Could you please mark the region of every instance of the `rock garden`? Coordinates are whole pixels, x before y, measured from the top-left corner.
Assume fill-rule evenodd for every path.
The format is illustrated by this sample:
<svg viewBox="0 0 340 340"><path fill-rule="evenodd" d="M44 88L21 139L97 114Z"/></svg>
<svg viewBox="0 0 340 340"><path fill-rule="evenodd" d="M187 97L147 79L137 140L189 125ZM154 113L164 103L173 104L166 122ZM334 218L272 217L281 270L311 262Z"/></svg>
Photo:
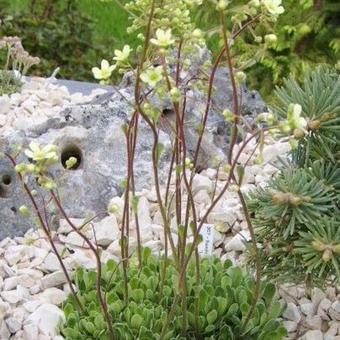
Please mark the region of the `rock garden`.
<svg viewBox="0 0 340 340"><path fill-rule="evenodd" d="M298 76L288 72L269 93L253 85L262 78L255 74L271 52L284 42L279 34L280 20L291 8L282 0L235 1L217 0L207 4L200 0L137 0L118 3L116 10L129 15L128 34L136 37L136 44L113 47L111 56L98 56L98 62L87 71L99 83L59 79L64 64L43 76L35 72L45 60L33 56L24 48L25 29L20 38L6 31L6 19L2 22L0 78L0 340L170 339L271 340L291 339L310 340L340 340L340 86L339 65L331 62L307 67ZM62 9L47 1L39 5L47 16ZM109 1L97 1L99 8L111 9ZM206 14L213 15L208 28Z"/></svg>

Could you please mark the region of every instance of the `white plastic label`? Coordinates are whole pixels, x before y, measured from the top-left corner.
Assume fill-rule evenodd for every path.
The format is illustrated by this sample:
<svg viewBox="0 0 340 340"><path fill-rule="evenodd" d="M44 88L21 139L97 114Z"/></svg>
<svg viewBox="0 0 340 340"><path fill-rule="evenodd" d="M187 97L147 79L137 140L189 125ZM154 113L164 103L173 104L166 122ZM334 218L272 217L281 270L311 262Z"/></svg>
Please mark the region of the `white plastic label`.
<svg viewBox="0 0 340 340"><path fill-rule="evenodd" d="M203 239L203 241L199 244L198 249L200 255L203 256L211 256L213 251L214 231L214 226L211 224L203 224L200 234L202 235Z"/></svg>

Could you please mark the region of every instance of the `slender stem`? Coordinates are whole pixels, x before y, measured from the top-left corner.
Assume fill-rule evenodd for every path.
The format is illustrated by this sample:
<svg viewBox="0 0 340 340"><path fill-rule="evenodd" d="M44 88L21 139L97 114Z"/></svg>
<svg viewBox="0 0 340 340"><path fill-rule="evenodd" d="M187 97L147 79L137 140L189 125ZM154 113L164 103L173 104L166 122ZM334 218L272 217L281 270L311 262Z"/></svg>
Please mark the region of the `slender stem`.
<svg viewBox="0 0 340 340"><path fill-rule="evenodd" d="M56 247L49 228L45 223L40 211L37 203L30 189L23 179L22 175L18 172L19 179L23 185L24 189L30 200L33 206L35 213L38 218L39 222L43 229L45 234L46 235L51 246L53 251L57 257L59 263L61 267L71 291L72 295L73 295L78 306L83 312L84 308L75 291L70 276ZM14 167L18 164L13 157L6 153L6 157L10 160Z"/></svg>
<svg viewBox="0 0 340 340"><path fill-rule="evenodd" d="M249 232L251 237L253 249L255 254L255 265L256 271L255 286L254 291L253 302L246 318L242 326L242 330L245 331L247 325L253 315L255 311L256 305L258 301L260 296L261 278L261 263L259 251L257 246L256 239L255 231L253 226L248 208L243 193L238 189L238 195L241 202L242 206L245 216Z"/></svg>
<svg viewBox="0 0 340 340"><path fill-rule="evenodd" d="M231 81L233 96L232 95L233 103L233 109L234 117L232 129L231 133L231 137L228 150L228 161L230 165L232 161L232 157L233 149L237 139L238 126L240 113L240 109L238 97L238 90L236 84L230 49L227 34L227 28L225 20L224 12L221 12L222 33L223 37L225 51L228 65L229 73Z"/></svg>
<svg viewBox="0 0 340 340"><path fill-rule="evenodd" d="M55 203L63 216L71 227L84 241L89 247L93 253L96 259L97 271L96 281L96 285L97 295L107 324L111 340L115 340L115 336L112 324L111 316L109 312L107 303L105 300L101 290L102 265L101 264L100 257L96 248L88 238L75 226L66 213L61 204L58 198L52 190L51 194Z"/></svg>

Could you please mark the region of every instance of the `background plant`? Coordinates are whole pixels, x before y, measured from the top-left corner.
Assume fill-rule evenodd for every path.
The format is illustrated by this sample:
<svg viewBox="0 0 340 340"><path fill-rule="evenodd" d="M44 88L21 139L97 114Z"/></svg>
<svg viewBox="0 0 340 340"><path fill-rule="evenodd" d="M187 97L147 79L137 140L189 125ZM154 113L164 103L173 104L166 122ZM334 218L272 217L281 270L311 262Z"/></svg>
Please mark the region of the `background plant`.
<svg viewBox="0 0 340 340"><path fill-rule="evenodd" d="M4 64L3 69L0 69L0 95L13 93L19 90L21 86L21 77L26 74L33 65L37 65L40 61L39 57L34 57L30 56L28 52L24 50L23 45L22 47L21 39L17 37L6 36L0 39L0 51L4 56Z"/></svg>
<svg viewBox="0 0 340 340"><path fill-rule="evenodd" d="M247 63L248 85L252 88L259 90L266 99L273 99L272 90L275 85L282 86L284 77L292 76L299 83L303 81L305 73L321 64L335 65L340 58L340 31L338 18L340 10L340 3L335 0L282 0L285 10L284 14L280 15L271 30L275 36L268 34L268 27L266 23L258 25L236 42L233 48L235 54L241 54L245 60L252 59L252 63ZM214 5L207 0L199 10L197 18L200 27L210 28L209 32L212 36L212 45L215 51L220 39L214 38L214 31L206 22L219 23L214 16ZM244 5L248 1L239 0L232 2L239 5Z"/></svg>
<svg viewBox="0 0 340 340"><path fill-rule="evenodd" d="M39 66L35 68L34 74L41 76L51 75L56 68L60 67L60 76L69 79L87 80L91 78L90 67L97 62L97 57L100 51L101 55L112 54L112 47L115 40L108 36L103 40L101 36L95 33L95 21L81 9L78 1L47 1L37 0L17 2L17 6L6 0L0 0L0 18L2 22L2 26L0 26L0 35L21 36L24 44L27 50L34 55L38 55L42 58Z"/></svg>

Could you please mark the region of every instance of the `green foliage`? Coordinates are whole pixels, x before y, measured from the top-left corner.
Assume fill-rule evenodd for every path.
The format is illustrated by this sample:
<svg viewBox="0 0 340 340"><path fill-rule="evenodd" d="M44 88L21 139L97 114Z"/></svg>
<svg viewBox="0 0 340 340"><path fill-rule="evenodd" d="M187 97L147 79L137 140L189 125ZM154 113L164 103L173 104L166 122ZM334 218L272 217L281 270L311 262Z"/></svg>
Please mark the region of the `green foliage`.
<svg viewBox="0 0 340 340"><path fill-rule="evenodd" d="M334 192L321 181L314 178L307 173L302 169L284 169L282 173L271 181L265 189L261 188L257 190L250 206L254 211L259 212L255 215L261 222L266 233L275 234L280 234L284 240L295 234L302 226L311 222L325 214L327 215L333 213L333 202L335 198Z"/></svg>
<svg viewBox="0 0 340 340"><path fill-rule="evenodd" d="M296 252L302 254L303 259L308 267L308 272L312 275L317 275L320 279L324 276L329 276L336 275L340 278L340 246L338 242L340 238L340 222L329 218L323 218L316 222L315 222L308 226L309 232L300 232L300 240L295 242L296 248Z"/></svg>
<svg viewBox="0 0 340 340"><path fill-rule="evenodd" d="M271 45L261 57L258 64L251 68L249 73L252 87L260 89L262 94L266 96L272 96L272 91L273 85L283 85L282 80L289 75L302 82L306 71L315 67L321 63L331 65L335 65L340 56L339 40L340 36L340 31L337 19L340 13L340 3L336 0L312 1L298 0L284 0L285 13L281 15L273 28L278 38L277 43ZM252 42L248 43L245 40L245 44L241 46L241 50L247 53L253 53L257 46ZM254 33L261 36L264 28L259 27Z"/></svg>
<svg viewBox="0 0 340 340"><path fill-rule="evenodd" d="M241 56L237 62L238 67L246 60L251 59L248 70L249 87L259 89L262 95L269 99L273 99L273 89L275 85L283 85L283 77L293 76L298 82L302 82L306 71L314 68L321 63L334 66L340 58L340 29L338 23L338 18L340 14L340 3L336 0L282 0L285 12L279 16L273 27L269 28L267 24L258 25L248 34L243 35L243 38L236 41L233 47L235 55ZM211 24L218 26L218 19L215 15L213 2L205 1L197 16L198 26L209 30L210 34L216 33L219 29L211 30ZM277 35L277 42L267 44L264 38L270 29ZM209 44L215 51L221 46L214 36L209 39ZM249 2L245 0L238 0L233 2L234 5L241 5Z"/></svg>
<svg viewBox="0 0 340 340"><path fill-rule="evenodd" d="M255 224L258 238L262 246L260 251L264 274L279 281L298 282L307 282L321 286L331 282L340 282L339 251L340 242L339 223L340 193L339 125L340 117L340 78L337 73L324 67L320 67L313 72L308 73L302 86L292 79L285 80L283 88L278 88L276 92L276 99L272 109L280 118L285 119L288 108L291 103L298 104L302 106L302 115L307 121L306 131L294 131L294 136L299 139L297 149L292 151L291 159L278 176L272 180L265 189L260 189L250 197L249 205L250 209L255 216Z"/></svg>
<svg viewBox="0 0 340 340"><path fill-rule="evenodd" d="M218 259L201 259L200 285L196 286L195 268L194 263L190 263L187 275L187 310L188 322L185 332L182 326L183 320L182 303L177 303L175 315L167 332L165 339L258 339L282 339L286 334L286 330L277 320L282 311L282 307L276 298L274 285L268 283L261 286L261 295L253 316L241 335L241 326L247 316L253 299L254 282L250 276L237 267L232 267L229 261L223 263ZM123 271L120 265L110 260L103 268L102 289L105 293L113 323L114 330L118 339L158 339L177 292L178 273L172 260L167 258L167 269L163 286L160 277L166 260L157 258L151 255L149 249L144 249L143 267L139 269L132 260L129 269L129 297L127 303L124 303L123 294L124 288ZM66 323L62 329L62 333L68 340L95 339L108 339L106 326L96 296L96 273L79 268L76 273L75 280L78 290L78 296L86 307L84 312L78 311L72 296L64 305L64 310L66 317ZM195 292L199 288L199 301L195 301Z"/></svg>
<svg viewBox="0 0 340 340"><path fill-rule="evenodd" d="M60 75L64 78L70 78L82 80L92 79L91 67L98 62L97 55L100 51L101 55L112 55L110 46L113 41L109 39L105 39L105 45L102 40L94 36L94 29L95 23L90 17L79 10L78 1L36 1L33 7L29 4L18 8L13 12L10 7L7 0L0 0L0 16L3 22L0 28L0 36L5 35L18 36L22 37L25 48L31 53L40 57L41 61L40 65L36 67L34 71L35 75L45 76L51 74L57 67L61 67ZM48 7L48 3L51 3L51 8Z"/></svg>

